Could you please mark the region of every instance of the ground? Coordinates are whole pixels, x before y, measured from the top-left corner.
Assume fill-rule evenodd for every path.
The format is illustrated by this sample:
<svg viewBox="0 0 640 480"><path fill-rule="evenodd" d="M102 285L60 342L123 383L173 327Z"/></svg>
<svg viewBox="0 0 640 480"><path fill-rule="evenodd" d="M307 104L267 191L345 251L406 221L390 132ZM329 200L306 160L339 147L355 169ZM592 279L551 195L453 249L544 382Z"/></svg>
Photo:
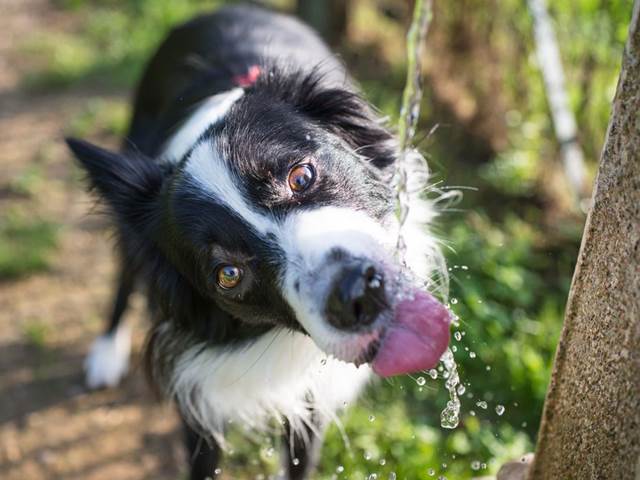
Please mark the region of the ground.
<svg viewBox="0 0 640 480"><path fill-rule="evenodd" d="M35 478L60 479L176 479L184 465L179 423L171 406L158 403L148 389L139 368L139 354L143 337L144 308L142 298L134 298L133 307L127 317L135 326L135 351L132 371L120 388L90 393L83 386L82 362L91 342L100 331L109 307L114 273L110 235L101 217L91 215L92 200L85 192L62 141L66 126L96 92L65 91L57 94L34 94L21 88L20 75L24 67L20 57L20 39L29 32L47 29L64 29L68 23L64 15L52 11L43 0L0 1L0 103L0 212L18 211L29 218L44 218L62 226L58 234L58 245L47 271L9 282L0 283L0 448L0 479L21 480ZM12 181L34 168L39 168L44 178L35 195L25 195L10 188Z"/></svg>

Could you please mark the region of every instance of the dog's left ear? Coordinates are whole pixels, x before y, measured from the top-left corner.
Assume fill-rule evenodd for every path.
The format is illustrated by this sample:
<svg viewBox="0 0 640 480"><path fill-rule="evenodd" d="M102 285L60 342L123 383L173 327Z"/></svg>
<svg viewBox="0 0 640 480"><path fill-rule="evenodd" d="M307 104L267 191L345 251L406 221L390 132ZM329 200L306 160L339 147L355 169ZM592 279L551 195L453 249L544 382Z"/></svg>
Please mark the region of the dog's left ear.
<svg viewBox="0 0 640 480"><path fill-rule="evenodd" d="M366 158L376 167L383 169L393 164L397 158L397 142L389 130L385 128L383 121L366 101L357 94L350 91L338 88L332 88L320 90L314 87L299 106L308 115L318 122L325 128L341 137L359 154Z"/></svg>
<svg viewBox="0 0 640 480"><path fill-rule="evenodd" d="M141 155L114 153L85 141L67 137L66 141L70 149L88 175L91 188L97 191L102 200L109 206L113 214L129 226L141 228L152 213L156 205L159 192L162 186L164 174L159 164L152 160Z"/></svg>

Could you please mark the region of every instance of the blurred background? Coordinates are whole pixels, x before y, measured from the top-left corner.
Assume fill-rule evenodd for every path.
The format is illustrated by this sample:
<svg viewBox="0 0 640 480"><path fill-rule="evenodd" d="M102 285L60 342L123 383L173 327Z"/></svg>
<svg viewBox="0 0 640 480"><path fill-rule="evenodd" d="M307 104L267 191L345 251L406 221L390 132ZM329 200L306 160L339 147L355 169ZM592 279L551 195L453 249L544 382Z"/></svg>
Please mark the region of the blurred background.
<svg viewBox="0 0 640 480"><path fill-rule="evenodd" d="M329 429L317 478L386 479L394 472L398 479L448 478L461 479L494 475L501 463L533 449L553 357L584 222L585 201L576 201L564 170L535 46L532 16L525 0L461 0L436 3L426 47L422 116L416 143L427 157L437 188L463 187L463 200L445 206L434 230L444 242L451 277L450 306L460 318L459 339L452 339L463 385L461 424L454 430L441 429L439 415L448 398L442 380L416 376L377 382L342 418L350 449L337 426ZM61 142L64 135L82 136L102 145L116 147L127 126L131 91L149 55L172 26L201 11L208 11L225 2L208 0L0 0L0 479L181 479L186 473L179 423L171 407L158 404L145 385L138 358L144 334L144 300L137 296L128 315L135 331L133 370L119 389L90 393L83 388L82 359L109 309L113 273L111 233L102 217L89 215L93 204L83 188L81 176ZM604 138L631 9L631 0L553 0L548 7L564 67L568 104L577 121L577 143L584 153L586 184L591 185ZM399 0L275 0L267 5L299 15L315 26L344 59L369 100L396 122L405 75L405 34L411 15L411 2ZM267 438L248 443L232 432L233 452L225 459L220 478L267 478L278 471L277 444Z"/></svg>

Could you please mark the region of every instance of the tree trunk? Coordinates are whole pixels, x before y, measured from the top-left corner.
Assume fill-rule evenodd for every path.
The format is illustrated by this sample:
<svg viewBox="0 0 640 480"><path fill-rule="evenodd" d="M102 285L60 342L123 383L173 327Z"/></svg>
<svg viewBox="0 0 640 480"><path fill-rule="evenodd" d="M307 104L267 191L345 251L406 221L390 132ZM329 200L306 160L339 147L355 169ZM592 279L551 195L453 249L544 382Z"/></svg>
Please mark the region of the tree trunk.
<svg viewBox="0 0 640 480"><path fill-rule="evenodd" d="M588 217L568 302L563 330L557 352L551 382L545 404L535 459L528 476L529 480L548 479L640 479L640 24L640 0L635 0L630 27L608 131L594 190L592 207Z"/></svg>

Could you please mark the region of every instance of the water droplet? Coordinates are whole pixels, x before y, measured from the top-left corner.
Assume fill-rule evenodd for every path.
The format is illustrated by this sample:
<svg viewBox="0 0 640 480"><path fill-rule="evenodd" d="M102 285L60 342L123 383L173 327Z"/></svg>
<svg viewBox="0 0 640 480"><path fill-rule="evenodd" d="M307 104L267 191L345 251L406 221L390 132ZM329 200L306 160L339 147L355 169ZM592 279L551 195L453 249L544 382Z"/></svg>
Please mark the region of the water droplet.
<svg viewBox="0 0 640 480"><path fill-rule="evenodd" d="M447 480L447 477L442 475L438 477L438 480Z"/></svg>
<svg viewBox="0 0 640 480"><path fill-rule="evenodd" d="M456 341L461 341L462 337L462 335L459 331L455 331L457 332L454 332L454 337Z"/></svg>
<svg viewBox="0 0 640 480"><path fill-rule="evenodd" d="M471 462L471 469L475 471L480 470L481 466L481 462L477 460L475 460Z"/></svg>
<svg viewBox="0 0 640 480"><path fill-rule="evenodd" d="M461 268L463 270L468 270L468 266L464 265L462 265Z"/></svg>
<svg viewBox="0 0 640 480"><path fill-rule="evenodd" d="M424 377L421 376L417 378L416 383L420 386L424 386L426 383L426 381Z"/></svg>
<svg viewBox="0 0 640 480"><path fill-rule="evenodd" d="M300 460L298 458L294 458L292 459L292 463L294 466L298 466L300 464Z"/></svg>
<svg viewBox="0 0 640 480"><path fill-rule="evenodd" d="M220 475L222 473L222 469L220 468L216 468L214 471L214 475Z"/></svg>
<svg viewBox="0 0 640 480"><path fill-rule="evenodd" d="M429 470L428 468L427 474L430 476L434 476L435 474L435 473L434 469L430 468Z"/></svg>
<svg viewBox="0 0 640 480"><path fill-rule="evenodd" d="M384 466L386 463L386 459L382 458L379 460L379 464L382 466Z"/></svg>
<svg viewBox="0 0 640 480"><path fill-rule="evenodd" d="M451 298L450 301L450 303L454 305L458 303L458 299L456 298Z"/></svg>
<svg viewBox="0 0 640 480"><path fill-rule="evenodd" d="M459 377L457 372L457 368L453 354L451 350L447 348L441 359L443 366L447 373L447 377L445 382L445 386L448 390L450 399L441 413L440 419L442 428L452 429L457 427L459 423L460 401L458 398L456 388L459 383Z"/></svg>
<svg viewBox="0 0 640 480"><path fill-rule="evenodd" d="M344 471L344 467L341 465L340 465L336 468L336 472L339 473L345 472Z"/></svg>
<svg viewBox="0 0 640 480"><path fill-rule="evenodd" d="M274 453L274 449L275 448L271 447L267 449L266 453L267 457L272 457Z"/></svg>
<svg viewBox="0 0 640 480"><path fill-rule="evenodd" d="M486 401L479 401L477 403L476 401L476 406L480 407L481 408L486 410L488 406Z"/></svg>
<svg viewBox="0 0 640 480"><path fill-rule="evenodd" d="M369 421L371 422L375 421L375 417L374 415L370 415L369 417Z"/></svg>
<svg viewBox="0 0 640 480"><path fill-rule="evenodd" d="M430 369L428 373L431 378L435 380L436 379L438 378L438 373L436 369Z"/></svg>
<svg viewBox="0 0 640 480"><path fill-rule="evenodd" d="M311 136L308 134L306 134L305 137L306 140L309 141L311 140Z"/></svg>
<svg viewBox="0 0 640 480"><path fill-rule="evenodd" d="M470 352L469 353L469 357L473 359L474 358L476 358L476 353L472 351Z"/></svg>
<svg viewBox="0 0 640 480"><path fill-rule="evenodd" d="M456 353L457 351L457 346L453 345L452 347L451 345L451 349L453 353Z"/></svg>
<svg viewBox="0 0 640 480"><path fill-rule="evenodd" d="M460 384L459 386L458 384L457 391L458 395L463 396L466 390L466 387L462 384Z"/></svg>
<svg viewBox="0 0 640 480"><path fill-rule="evenodd" d="M481 469L485 469L487 468L487 464L486 463L482 463L481 465Z"/></svg>
<svg viewBox="0 0 640 480"><path fill-rule="evenodd" d="M476 414L477 413L473 410L470 410L469 412L471 416L475 416Z"/></svg>
<svg viewBox="0 0 640 480"><path fill-rule="evenodd" d="M504 414L505 410L505 408L504 406L499 404L495 408L496 414L500 416Z"/></svg>
<svg viewBox="0 0 640 480"><path fill-rule="evenodd" d="M369 452L365 452L364 457L364 459L368 461L371 460L371 454Z"/></svg>
<svg viewBox="0 0 640 480"><path fill-rule="evenodd" d="M368 476L368 480L377 480L377 474L373 473Z"/></svg>
<svg viewBox="0 0 640 480"><path fill-rule="evenodd" d="M397 476L395 472L390 472L389 476L389 480L396 480L397 478Z"/></svg>
<svg viewBox="0 0 640 480"><path fill-rule="evenodd" d="M442 468L445 469L447 468L447 464L446 463L442 463Z"/></svg>
<svg viewBox="0 0 640 480"><path fill-rule="evenodd" d="M488 365L485 367L486 371L491 371L491 367L492 366Z"/></svg>
<svg viewBox="0 0 640 480"><path fill-rule="evenodd" d="M521 426L522 428L526 428L528 424L526 423L528 422L522 422Z"/></svg>

